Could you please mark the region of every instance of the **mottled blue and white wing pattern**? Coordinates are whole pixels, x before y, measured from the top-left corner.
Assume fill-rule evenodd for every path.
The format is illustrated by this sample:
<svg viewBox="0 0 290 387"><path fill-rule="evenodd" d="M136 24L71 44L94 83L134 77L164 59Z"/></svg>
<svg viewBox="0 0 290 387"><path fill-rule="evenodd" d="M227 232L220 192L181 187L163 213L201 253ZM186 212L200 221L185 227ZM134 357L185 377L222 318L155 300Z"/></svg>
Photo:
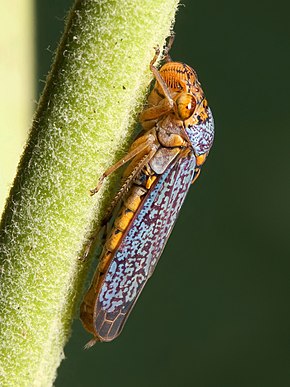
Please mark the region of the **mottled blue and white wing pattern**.
<svg viewBox="0 0 290 387"><path fill-rule="evenodd" d="M171 166L159 177L154 189L150 191L133 222L128 232L124 237L113 258L103 282L99 296L95 306L95 322L98 335L107 341L119 334L131 310L139 296L146 282L153 272L176 220L181 207L194 176L195 166L195 157L191 153L188 157L181 159L175 164Z"/></svg>

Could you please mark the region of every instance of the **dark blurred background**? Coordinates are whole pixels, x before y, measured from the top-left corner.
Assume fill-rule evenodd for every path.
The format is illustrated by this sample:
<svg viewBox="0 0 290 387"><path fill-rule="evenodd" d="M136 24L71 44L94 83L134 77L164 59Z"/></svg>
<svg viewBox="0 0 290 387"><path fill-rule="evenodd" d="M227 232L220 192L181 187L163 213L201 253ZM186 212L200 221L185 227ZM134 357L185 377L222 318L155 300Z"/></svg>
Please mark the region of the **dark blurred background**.
<svg viewBox="0 0 290 387"><path fill-rule="evenodd" d="M186 0L176 16L176 39L170 55L176 60L183 61L196 69L214 114L216 126L216 137L214 146L198 181L191 189L176 226L154 275L147 285L129 319L121 336L113 343L97 345L89 351L83 351L83 347L90 337L83 329L79 321L74 322L72 338L65 349L65 358L58 372L57 387L104 386L174 387L179 386L218 387L290 387L290 317L289 302L290 280L289 217L290 213L289 154L288 146L290 138L289 85L290 53L289 3L282 0L257 2L247 0L234 2L229 0L199 2ZM42 0L36 3L37 41L37 86L39 94L51 62L52 54L63 29L65 15L73 1Z"/></svg>

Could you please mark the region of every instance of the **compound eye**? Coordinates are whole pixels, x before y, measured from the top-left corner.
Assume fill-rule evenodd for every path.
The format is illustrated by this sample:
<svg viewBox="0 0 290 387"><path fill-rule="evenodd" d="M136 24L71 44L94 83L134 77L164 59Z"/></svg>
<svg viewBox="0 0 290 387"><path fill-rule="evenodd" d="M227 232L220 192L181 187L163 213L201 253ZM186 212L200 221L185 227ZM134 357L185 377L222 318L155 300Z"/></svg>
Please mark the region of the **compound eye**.
<svg viewBox="0 0 290 387"><path fill-rule="evenodd" d="M178 115L182 121L186 120L190 118L194 112L196 107L196 102L195 98L191 94L183 93L177 98L176 102Z"/></svg>

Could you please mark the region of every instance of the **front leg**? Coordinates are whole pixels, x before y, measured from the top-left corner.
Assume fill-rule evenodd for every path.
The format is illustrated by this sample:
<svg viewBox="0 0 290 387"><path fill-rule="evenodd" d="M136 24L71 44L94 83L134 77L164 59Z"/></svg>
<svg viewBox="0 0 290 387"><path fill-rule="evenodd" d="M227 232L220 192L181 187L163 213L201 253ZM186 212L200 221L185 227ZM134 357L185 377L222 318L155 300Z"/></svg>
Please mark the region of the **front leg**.
<svg viewBox="0 0 290 387"><path fill-rule="evenodd" d="M165 98L160 101L158 105L153 106L145 108L142 112L139 117L139 120L142 126L145 130L148 130L154 127L157 122L160 118L161 117L171 112L172 108L171 103Z"/></svg>
<svg viewBox="0 0 290 387"><path fill-rule="evenodd" d="M144 129L147 130L151 128L155 125L159 118L171 112L172 111L176 111L176 102L167 85L157 68L154 66L157 60L160 53L159 48L156 48L155 55L150 64L150 68L155 78L156 82L152 91L157 95L154 97L158 99L153 102L154 106L148 107L144 109L140 116L140 122ZM158 89L158 84L162 91L161 95ZM167 50L165 56L168 57L168 52ZM173 40L171 41L169 50L173 41Z"/></svg>

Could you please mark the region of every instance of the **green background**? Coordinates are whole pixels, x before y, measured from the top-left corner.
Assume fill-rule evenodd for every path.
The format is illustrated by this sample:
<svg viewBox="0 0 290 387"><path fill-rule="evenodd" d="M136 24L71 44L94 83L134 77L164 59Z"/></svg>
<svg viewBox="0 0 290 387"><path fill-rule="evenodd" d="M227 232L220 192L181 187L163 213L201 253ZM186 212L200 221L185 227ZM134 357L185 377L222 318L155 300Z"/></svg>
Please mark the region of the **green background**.
<svg viewBox="0 0 290 387"><path fill-rule="evenodd" d="M185 62L196 69L214 114L216 126L216 139L199 181L192 187L154 276L150 280L130 317L122 334L116 341L106 344L98 344L88 351L83 351L83 346L90 338L77 319L74 324L72 337L65 349L65 358L58 372L57 387L96 386L142 386L255 387L285 387L290 385L290 321L289 298L290 285L289 218L289 142L290 138L289 87L289 3L281 0L275 2L232 1L228 0L199 2L186 0L177 15L175 28L176 38L171 54L174 60ZM36 1L37 73L36 80L45 79L57 41L63 28L64 16L72 1ZM37 82L38 93L44 84Z"/></svg>

